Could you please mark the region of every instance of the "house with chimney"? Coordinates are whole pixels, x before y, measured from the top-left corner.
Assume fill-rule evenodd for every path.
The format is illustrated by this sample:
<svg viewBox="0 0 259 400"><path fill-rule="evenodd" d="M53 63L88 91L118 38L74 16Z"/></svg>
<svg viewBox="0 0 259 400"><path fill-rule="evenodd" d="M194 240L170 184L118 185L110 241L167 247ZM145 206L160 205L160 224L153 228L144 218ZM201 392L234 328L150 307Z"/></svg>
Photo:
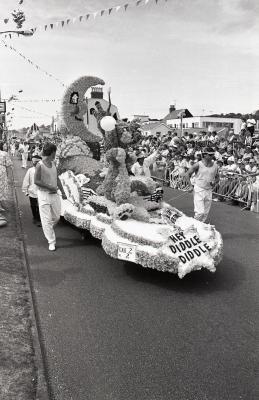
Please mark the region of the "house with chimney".
<svg viewBox="0 0 259 400"><path fill-rule="evenodd" d="M169 112L163 120L165 121L169 128L175 130L180 134L182 130L186 131L190 133L201 131L203 130L208 131L215 131L224 134L230 130L234 130L234 133L238 134L240 131L241 123L241 119L237 118L216 117L210 116L194 116L190 113L188 109L182 109L176 110L174 105L169 107Z"/></svg>
<svg viewBox="0 0 259 400"><path fill-rule="evenodd" d="M193 116L188 109L176 109L174 105L170 105L169 109L169 113L163 118L163 120L167 125L168 123L168 121L177 120L180 124L181 119L189 118L193 117ZM174 127L177 128L177 126Z"/></svg>

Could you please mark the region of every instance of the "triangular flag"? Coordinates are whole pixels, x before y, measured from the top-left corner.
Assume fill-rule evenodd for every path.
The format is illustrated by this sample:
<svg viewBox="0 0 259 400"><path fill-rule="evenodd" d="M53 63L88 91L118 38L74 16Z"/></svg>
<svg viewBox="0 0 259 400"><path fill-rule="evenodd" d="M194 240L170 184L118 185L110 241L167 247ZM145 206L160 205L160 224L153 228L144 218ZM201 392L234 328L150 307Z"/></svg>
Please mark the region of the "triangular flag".
<svg viewBox="0 0 259 400"><path fill-rule="evenodd" d="M63 28L65 22L63 21L61 21L61 24Z"/></svg>
<svg viewBox="0 0 259 400"><path fill-rule="evenodd" d="M82 20L83 16L80 16L79 19L80 23Z"/></svg>
<svg viewBox="0 0 259 400"><path fill-rule="evenodd" d="M124 5L125 11L126 11L129 5L130 4L126 4Z"/></svg>
<svg viewBox="0 0 259 400"><path fill-rule="evenodd" d="M12 36L10 33L9 36L10 40Z"/></svg>
<svg viewBox="0 0 259 400"><path fill-rule="evenodd" d="M5 18L7 19L4 19L4 22L5 24L8 23L9 19Z"/></svg>
<svg viewBox="0 0 259 400"><path fill-rule="evenodd" d="M75 16L72 21L74 25L74 23L75 23L77 18Z"/></svg>
<svg viewBox="0 0 259 400"><path fill-rule="evenodd" d="M57 28L58 27L60 22L58 20L55 24Z"/></svg>
<svg viewBox="0 0 259 400"><path fill-rule="evenodd" d="M86 20L88 20L90 16L90 14L87 14L86 16Z"/></svg>
<svg viewBox="0 0 259 400"><path fill-rule="evenodd" d="M95 19L98 13L99 12L94 12L93 15L94 20Z"/></svg>
<svg viewBox="0 0 259 400"><path fill-rule="evenodd" d="M70 21L70 19L67 19L66 22L68 25Z"/></svg>
<svg viewBox="0 0 259 400"><path fill-rule="evenodd" d="M102 10L101 12L101 16L103 16L103 15L105 11L106 10Z"/></svg>
<svg viewBox="0 0 259 400"><path fill-rule="evenodd" d="M120 6L116 6L115 9L117 13L120 9L122 7Z"/></svg>
<svg viewBox="0 0 259 400"><path fill-rule="evenodd" d="M45 25L45 32L47 29L47 25Z"/></svg>
<svg viewBox="0 0 259 400"><path fill-rule="evenodd" d="M53 29L53 25L54 27L53 22L51 25L50 23L50 28Z"/></svg>
<svg viewBox="0 0 259 400"><path fill-rule="evenodd" d="M114 8L110 8L108 12L109 12L109 16L110 15L113 9Z"/></svg>

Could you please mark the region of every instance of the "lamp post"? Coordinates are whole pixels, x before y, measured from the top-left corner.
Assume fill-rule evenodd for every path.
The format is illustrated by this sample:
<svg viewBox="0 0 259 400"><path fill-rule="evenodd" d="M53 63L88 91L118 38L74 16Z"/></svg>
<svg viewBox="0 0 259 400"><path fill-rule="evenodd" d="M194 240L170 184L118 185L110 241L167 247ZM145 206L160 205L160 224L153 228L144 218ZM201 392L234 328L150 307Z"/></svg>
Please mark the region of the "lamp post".
<svg viewBox="0 0 259 400"><path fill-rule="evenodd" d="M0 31L0 34L7 34L16 33L18 35L28 36L32 36L34 33L34 31L32 30L28 30L16 31L12 30L9 30L5 31Z"/></svg>
<svg viewBox="0 0 259 400"><path fill-rule="evenodd" d="M180 121L181 136L182 138L183 134L183 117L185 117L185 110L182 110L178 115L178 119L180 116L181 123Z"/></svg>

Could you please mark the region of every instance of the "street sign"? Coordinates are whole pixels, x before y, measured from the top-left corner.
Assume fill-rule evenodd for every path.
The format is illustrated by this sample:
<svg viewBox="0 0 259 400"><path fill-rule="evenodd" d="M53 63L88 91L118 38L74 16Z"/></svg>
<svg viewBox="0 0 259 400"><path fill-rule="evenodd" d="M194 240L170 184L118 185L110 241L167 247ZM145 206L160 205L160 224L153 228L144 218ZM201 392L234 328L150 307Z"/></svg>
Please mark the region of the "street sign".
<svg viewBox="0 0 259 400"><path fill-rule="evenodd" d="M5 113L6 111L6 102L0 102L0 113Z"/></svg>

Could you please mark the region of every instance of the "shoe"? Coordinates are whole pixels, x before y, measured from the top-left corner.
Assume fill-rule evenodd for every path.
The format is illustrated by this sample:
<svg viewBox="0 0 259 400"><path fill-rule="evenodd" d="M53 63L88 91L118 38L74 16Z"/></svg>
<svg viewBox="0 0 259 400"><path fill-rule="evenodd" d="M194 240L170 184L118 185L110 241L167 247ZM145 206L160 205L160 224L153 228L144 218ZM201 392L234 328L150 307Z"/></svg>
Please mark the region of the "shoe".
<svg viewBox="0 0 259 400"><path fill-rule="evenodd" d="M49 251L55 251L56 249L55 245L56 244L52 243L50 244L49 245Z"/></svg>

